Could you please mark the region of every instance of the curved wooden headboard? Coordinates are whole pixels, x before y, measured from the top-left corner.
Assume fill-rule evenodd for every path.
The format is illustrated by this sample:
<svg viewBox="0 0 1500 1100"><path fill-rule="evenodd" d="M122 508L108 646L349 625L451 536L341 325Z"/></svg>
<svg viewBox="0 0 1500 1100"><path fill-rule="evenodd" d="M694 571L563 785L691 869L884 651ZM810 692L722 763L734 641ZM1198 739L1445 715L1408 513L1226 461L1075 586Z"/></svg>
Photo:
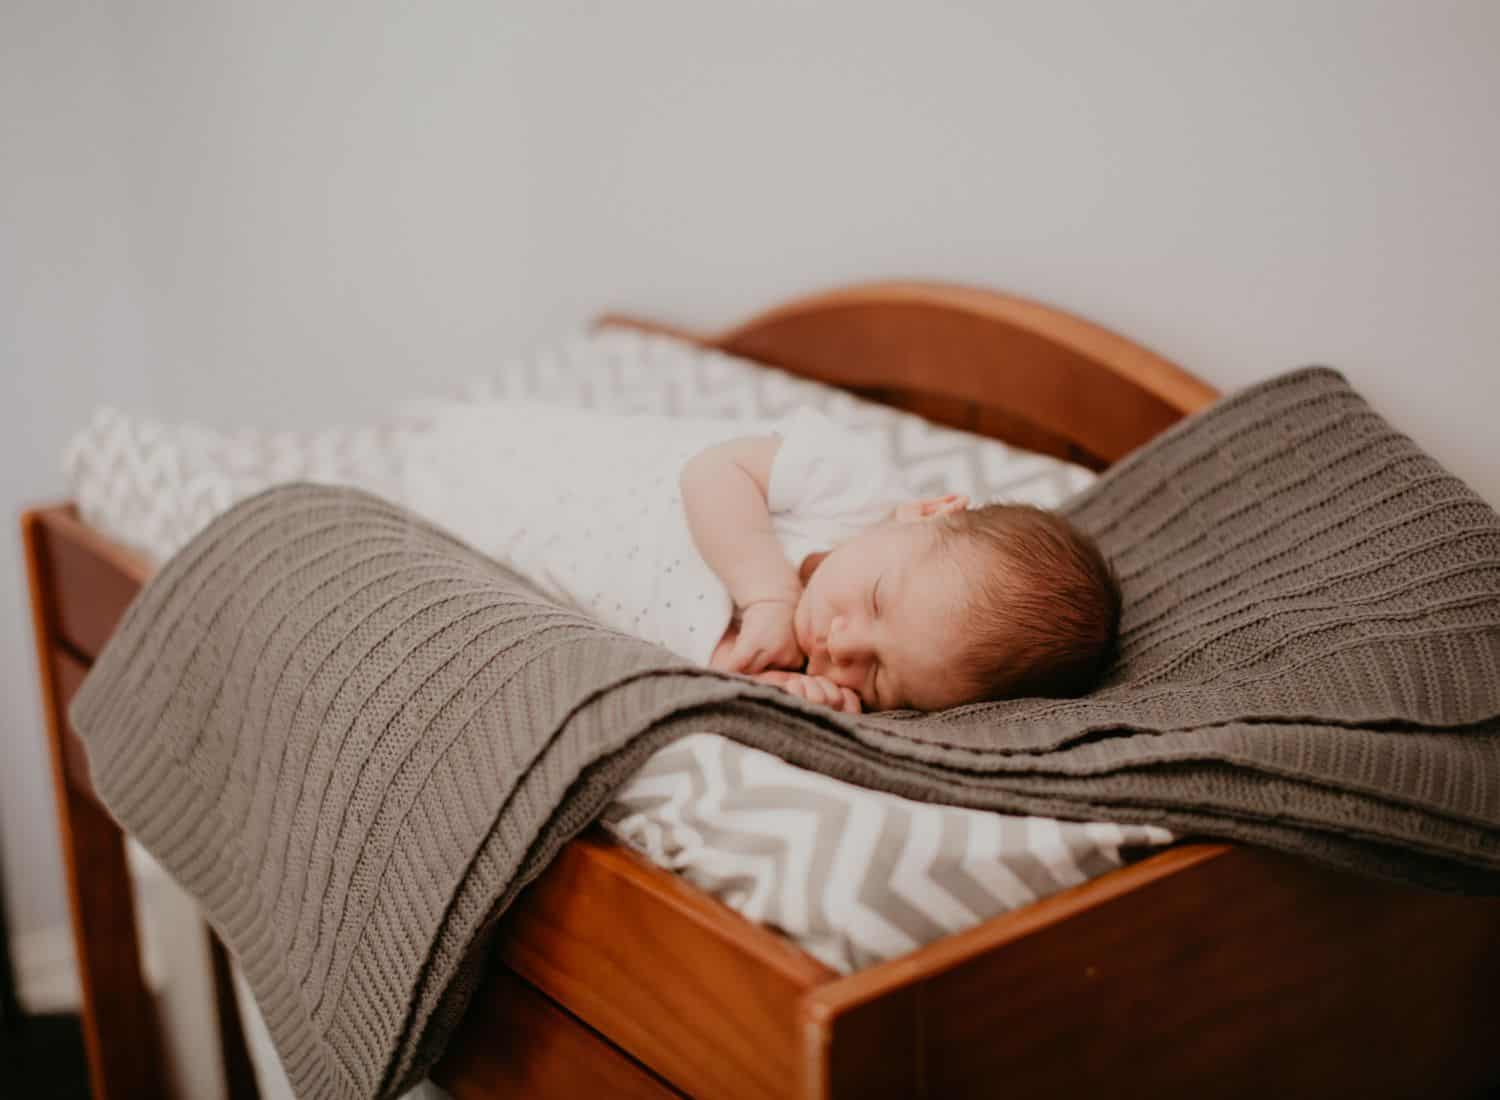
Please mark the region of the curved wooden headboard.
<svg viewBox="0 0 1500 1100"><path fill-rule="evenodd" d="M1130 340L1062 310L999 292L925 282L878 282L797 298L718 334L700 334L629 316L608 313L596 322L665 334L787 370L938 421L1100 470L1184 416L1213 402L1218 392L1188 372Z"/></svg>

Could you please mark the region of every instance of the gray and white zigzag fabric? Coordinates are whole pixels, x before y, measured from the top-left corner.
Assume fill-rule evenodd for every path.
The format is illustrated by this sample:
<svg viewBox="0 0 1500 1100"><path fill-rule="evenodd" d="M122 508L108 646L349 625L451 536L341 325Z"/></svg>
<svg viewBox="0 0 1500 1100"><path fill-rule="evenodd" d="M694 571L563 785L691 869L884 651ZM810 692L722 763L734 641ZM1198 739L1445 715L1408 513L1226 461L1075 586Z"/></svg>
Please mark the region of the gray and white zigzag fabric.
<svg viewBox="0 0 1500 1100"><path fill-rule="evenodd" d="M791 764L774 755L712 733L692 734L653 754L607 808L601 820L610 831L662 867L670 868L746 917L777 928L831 968L845 974L897 956L1120 866L1128 852L1171 842L1169 831L1150 825L1080 822L1012 815L916 801L858 787Z"/></svg>

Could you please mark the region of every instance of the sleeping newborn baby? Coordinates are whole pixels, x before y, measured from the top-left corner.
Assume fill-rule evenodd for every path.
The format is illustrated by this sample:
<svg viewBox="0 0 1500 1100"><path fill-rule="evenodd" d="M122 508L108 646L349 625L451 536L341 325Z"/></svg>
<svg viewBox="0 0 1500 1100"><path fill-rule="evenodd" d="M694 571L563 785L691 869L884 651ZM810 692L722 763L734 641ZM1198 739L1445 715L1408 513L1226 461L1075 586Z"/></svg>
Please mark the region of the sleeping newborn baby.
<svg viewBox="0 0 1500 1100"><path fill-rule="evenodd" d="M961 495L911 500L879 449L810 408L762 422L607 413L533 402L426 402L420 410L432 423L407 456L403 503L526 576L551 597L590 614L610 627L656 642L694 663L767 681L807 700L850 712L904 708L930 710L1018 695L1069 695L1090 689L1112 654L1121 600L1114 575L1092 542L1055 513L1021 504L971 508Z"/></svg>

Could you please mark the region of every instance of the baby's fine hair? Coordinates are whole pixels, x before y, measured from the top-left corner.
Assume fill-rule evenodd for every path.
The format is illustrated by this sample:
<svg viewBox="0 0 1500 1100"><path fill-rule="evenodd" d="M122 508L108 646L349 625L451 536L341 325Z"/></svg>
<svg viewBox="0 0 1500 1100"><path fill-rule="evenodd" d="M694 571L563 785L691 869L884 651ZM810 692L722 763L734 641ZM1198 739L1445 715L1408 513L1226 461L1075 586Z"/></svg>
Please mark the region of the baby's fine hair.
<svg viewBox="0 0 1500 1100"><path fill-rule="evenodd" d="M959 559L976 583L964 626L969 634L954 671L975 702L1024 696L1074 696L1090 690L1101 677L1117 649L1121 599L1118 577L1093 540L1057 513L1029 505L993 504L937 516L935 530L940 551L970 551Z"/></svg>

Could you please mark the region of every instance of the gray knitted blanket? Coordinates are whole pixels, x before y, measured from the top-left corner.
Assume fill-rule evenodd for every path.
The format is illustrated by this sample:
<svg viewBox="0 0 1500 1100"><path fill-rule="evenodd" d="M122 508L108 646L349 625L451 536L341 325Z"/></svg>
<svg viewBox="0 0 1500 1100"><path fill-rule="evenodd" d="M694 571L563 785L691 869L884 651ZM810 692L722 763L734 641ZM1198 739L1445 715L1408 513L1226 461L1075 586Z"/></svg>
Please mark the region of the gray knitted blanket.
<svg viewBox="0 0 1500 1100"><path fill-rule="evenodd" d="M1122 461L1063 509L1114 559L1126 596L1119 661L1102 687L1082 699L1023 699L921 714L840 715L743 678L709 671L546 601L521 578L390 502L354 489L291 484L265 491L223 514L162 568L136 600L71 707L100 795L113 813L198 900L244 970L299 1097L347 1099L394 1096L435 1062L481 974L488 929L519 892L656 749L689 731L712 730L814 769L909 797L1022 813L1160 824L1181 834L1232 838L1297 853L1332 866L1447 891L1500 893L1500 516L1370 408L1334 370L1312 368L1277 376L1187 419Z"/></svg>

